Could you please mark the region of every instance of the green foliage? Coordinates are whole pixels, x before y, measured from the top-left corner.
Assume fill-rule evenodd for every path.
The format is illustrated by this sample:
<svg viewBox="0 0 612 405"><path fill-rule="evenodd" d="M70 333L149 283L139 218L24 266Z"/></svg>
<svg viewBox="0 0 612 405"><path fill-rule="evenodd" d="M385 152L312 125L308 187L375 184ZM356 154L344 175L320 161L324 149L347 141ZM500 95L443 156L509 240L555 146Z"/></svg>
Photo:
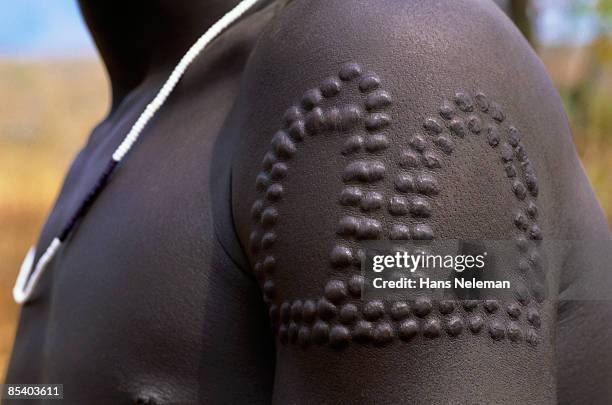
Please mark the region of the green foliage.
<svg viewBox="0 0 612 405"><path fill-rule="evenodd" d="M608 19L612 19L612 0L599 0L597 4L597 10L603 17Z"/></svg>
<svg viewBox="0 0 612 405"><path fill-rule="evenodd" d="M533 44L532 22L531 22L528 11L529 7L529 0L510 0L509 5L509 15L510 17L529 42Z"/></svg>

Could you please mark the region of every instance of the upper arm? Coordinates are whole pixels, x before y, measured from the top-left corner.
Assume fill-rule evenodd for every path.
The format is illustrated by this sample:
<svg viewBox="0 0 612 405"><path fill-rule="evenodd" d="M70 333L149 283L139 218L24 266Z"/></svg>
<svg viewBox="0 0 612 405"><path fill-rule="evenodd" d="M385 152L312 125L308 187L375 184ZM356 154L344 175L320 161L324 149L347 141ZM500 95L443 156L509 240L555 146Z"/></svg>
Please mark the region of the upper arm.
<svg viewBox="0 0 612 405"><path fill-rule="evenodd" d="M400 313L389 303L368 303L359 299L359 247L362 240L408 238L517 240L524 238L554 237L561 232L551 221L560 209L554 200L555 176L574 169L575 159L563 111L539 62L511 24L487 1L293 1L268 28L250 61L231 125L241 139L233 166L233 207L238 234L260 281L278 343L275 397L278 402L454 402L553 401L554 395L552 326L554 297L541 303L534 300L500 302L488 308L481 301L474 309L458 301L444 310L434 301L430 309ZM565 158L567 170L555 163ZM517 264L526 258L517 250Z"/></svg>

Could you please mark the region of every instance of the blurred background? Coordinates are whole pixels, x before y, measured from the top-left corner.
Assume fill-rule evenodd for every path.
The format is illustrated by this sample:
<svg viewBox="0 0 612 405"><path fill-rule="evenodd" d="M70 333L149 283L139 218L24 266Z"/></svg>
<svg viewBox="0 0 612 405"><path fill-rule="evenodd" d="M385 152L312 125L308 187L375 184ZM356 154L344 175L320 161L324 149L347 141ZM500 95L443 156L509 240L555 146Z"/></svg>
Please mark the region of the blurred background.
<svg viewBox="0 0 612 405"><path fill-rule="evenodd" d="M75 0L48 1L44 0L0 0L0 94L4 98L0 108L0 380L3 382L19 310L12 300L11 291L22 257L33 242L57 193L67 167L95 124L104 117L109 105L109 89L103 68L81 18ZM495 0L515 22L540 55L564 102L578 151L586 171L610 222L612 218L612 78L612 0Z"/></svg>

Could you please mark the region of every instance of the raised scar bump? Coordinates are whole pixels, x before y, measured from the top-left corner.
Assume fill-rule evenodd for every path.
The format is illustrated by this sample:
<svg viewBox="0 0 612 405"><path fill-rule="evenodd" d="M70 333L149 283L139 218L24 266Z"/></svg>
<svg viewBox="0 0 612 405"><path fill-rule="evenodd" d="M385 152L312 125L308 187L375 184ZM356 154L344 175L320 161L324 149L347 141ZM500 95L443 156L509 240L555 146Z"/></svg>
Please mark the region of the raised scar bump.
<svg viewBox="0 0 612 405"><path fill-rule="evenodd" d="M305 141L307 134L314 135L327 131L350 131L360 124L371 134L349 136L342 152L349 159L355 154L374 154L389 150L388 134L378 132L391 126L391 117L380 110L390 106L392 101L390 94L380 89L381 79L373 73L362 75L361 65L350 63L342 67L337 78L331 77L321 82L320 87L308 90L299 101L300 107L290 107L283 116L281 129L272 138L271 150L266 153L262 162L263 171L256 176L256 188L266 199L258 198L251 207L251 216L256 227L249 238L255 255L260 255L254 266L269 308L269 315L282 344L294 343L305 348L313 344L327 344L336 349L344 348L352 341L384 346L395 339L409 341L420 335L432 339L447 335L451 338L460 336L465 330L478 335L485 327L492 339L537 345L540 339L536 330L541 324L538 308L530 306L528 296L501 307L496 301L462 301L464 312L456 311L452 300L440 301L435 307L429 299L387 305L376 300L360 305L347 301L361 296L364 279L359 275L329 280L318 299L273 302L278 295L272 276L277 265L272 250L278 238L276 227L280 217L277 204L284 196L283 182L287 179L290 161L297 153L299 143ZM519 129L510 125L502 138L497 127L507 119L500 106L478 91L474 97L461 90L454 95L454 106L445 100L438 111L439 117L426 117L422 127L423 133L433 135L427 139L417 132L408 137L408 148L402 151L398 165L408 173L397 173L391 182L396 192L409 195L388 196L368 188L386 177L386 168L382 161L367 158L348 161L341 179L345 182L363 183L360 187L348 184L340 192L339 203L362 215L345 215L339 220L337 235L347 240L376 239L382 236L384 228L378 219L362 216L380 210L386 198L390 198L389 210L400 216L410 215L421 220L413 224L389 224L388 235L390 239L431 239L435 236L431 225L421 221L433 214L430 200L441 192L434 171L442 169L445 159L440 158L439 151L449 155L455 150L456 144L449 136L447 130L455 136L457 144L469 135L487 134L484 140L500 154L503 172L510 179L512 192L524 207L516 212L514 223L522 234L517 236L517 242L542 239L542 232L537 223L538 210L534 200L538 194L538 181L522 141L523 136ZM338 242L330 253L330 266L340 269L354 266L360 262L363 252ZM354 89L364 94L363 107L373 112L364 116L361 108L355 105L325 107L324 100ZM527 273L537 266L537 252L531 252L529 260L520 260ZM480 313L492 315L505 313L509 321L492 318L487 322ZM358 82L350 86L350 81L357 78ZM482 304L482 313L476 310Z"/></svg>

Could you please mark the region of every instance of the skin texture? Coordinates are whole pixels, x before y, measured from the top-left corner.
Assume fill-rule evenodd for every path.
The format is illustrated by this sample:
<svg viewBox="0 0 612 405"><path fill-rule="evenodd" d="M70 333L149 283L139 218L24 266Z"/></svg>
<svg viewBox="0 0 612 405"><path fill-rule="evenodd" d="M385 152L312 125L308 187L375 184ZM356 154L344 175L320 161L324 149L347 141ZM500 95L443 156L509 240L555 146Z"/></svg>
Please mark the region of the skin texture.
<svg viewBox="0 0 612 405"><path fill-rule="evenodd" d="M522 298L503 302L412 302L406 315L389 303L362 302L354 293L357 268L346 262L346 250L355 257L361 240L397 238L407 229L410 236L446 239L478 239L611 240L607 224L579 164L561 104L536 55L504 15L489 1L412 0L348 1L295 0L282 9L264 5L221 36L195 63L40 282L34 301L24 307L7 382L60 382L74 403L442 403L607 403L611 397L612 310L609 302L559 301L576 285L611 285L605 265L582 251L554 251L545 300L532 288ZM133 58L120 41L135 31L126 23L124 35L111 35L106 21L92 19L114 13L84 9L107 65L113 84L114 108L76 159L38 243L45 247L94 181L113 150L164 78L160 55L180 54L204 27L183 36L181 51L164 52L164 41ZM177 10L159 35L183 21ZM340 221L349 216L357 221L356 229ZM401 176L413 176L414 184L398 182ZM413 213L414 199L419 198L421 209ZM212 11L205 2L202 16ZM104 9L103 1L91 5Z"/></svg>
<svg viewBox="0 0 612 405"><path fill-rule="evenodd" d="M273 343L258 286L252 276L243 271L228 251L240 257L239 245L226 245L225 240L234 240L231 221L228 159L214 152L224 140L219 131L236 97L243 68L260 31L273 15L273 7L249 15L222 35L195 61L159 114L153 120L134 149L41 280L33 301L24 307L6 382L56 381L64 383L66 403L239 403L263 403L270 402L274 360ZM74 161L37 245L43 249L57 233L99 176L110 156L170 72L155 69L139 78L123 81L110 71L115 94L124 94L108 117L94 129L90 139ZM169 68L187 48L207 28L205 23L191 27L190 37L178 51L168 42ZM92 28L109 22L90 21L106 4L108 14L119 14L125 3L97 2L95 10L85 10ZM122 60L124 70L130 73L133 59L123 59L123 52L113 53L113 43L109 49L102 47L104 59ZM130 23L111 27L124 31L116 36L126 38L139 31L135 13ZM170 35L183 18L175 17L157 36ZM229 10L234 3L217 4L216 16ZM151 45L150 53L165 56L160 44ZM201 11L196 7L184 10L184 18ZM160 7L172 8L175 2L160 1ZM139 10L147 10L150 2L140 2ZM145 15L142 29L151 28Z"/></svg>

